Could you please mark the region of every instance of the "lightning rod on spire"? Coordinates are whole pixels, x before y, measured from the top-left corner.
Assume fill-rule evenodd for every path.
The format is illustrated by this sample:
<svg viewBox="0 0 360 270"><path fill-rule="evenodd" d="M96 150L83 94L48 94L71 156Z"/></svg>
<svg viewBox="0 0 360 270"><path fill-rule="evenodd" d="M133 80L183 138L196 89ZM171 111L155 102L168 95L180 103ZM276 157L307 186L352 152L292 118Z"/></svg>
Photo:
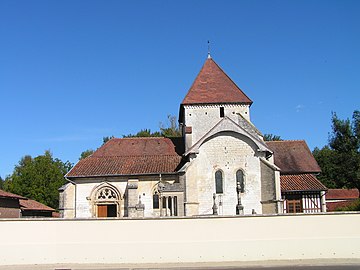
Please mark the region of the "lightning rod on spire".
<svg viewBox="0 0 360 270"><path fill-rule="evenodd" d="M210 41L209 40L207 41L208 45L208 59L212 58L211 57L210 52Z"/></svg>

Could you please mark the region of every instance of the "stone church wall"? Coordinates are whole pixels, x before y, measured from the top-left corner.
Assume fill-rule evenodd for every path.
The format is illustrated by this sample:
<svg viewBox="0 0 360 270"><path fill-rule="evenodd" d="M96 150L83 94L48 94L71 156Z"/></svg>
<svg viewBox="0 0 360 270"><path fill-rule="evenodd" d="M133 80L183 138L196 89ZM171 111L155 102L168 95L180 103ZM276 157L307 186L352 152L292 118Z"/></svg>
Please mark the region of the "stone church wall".
<svg viewBox="0 0 360 270"><path fill-rule="evenodd" d="M128 216L127 208L128 200L126 197L128 196L127 191L128 179L123 177L119 178L113 177L115 178L110 178L82 179L77 182L76 186L69 183L60 194L60 210L62 213L62 217L67 218L72 218L76 216L78 218L89 218L94 217L95 214L94 209L95 205L92 199L93 192L102 184L107 183L115 187L119 192L121 196L120 205L120 217ZM156 217L160 216L159 209L153 209L153 196L154 190L160 179L160 175L156 175L152 176L146 176L140 177L133 195L136 198L133 198L137 203L140 195L141 203L145 205L144 214L145 217ZM176 176L164 176L163 180L172 183L176 180ZM74 212L74 202L76 196L76 210ZM178 210L182 209L181 215L183 215L183 207L181 204ZM76 189L76 195L75 194L75 187Z"/></svg>
<svg viewBox="0 0 360 270"><path fill-rule="evenodd" d="M213 193L215 193L215 172L220 169L223 173L223 185L224 193L219 197L217 194L216 202L218 206L221 196L223 206L218 209L219 214L228 215L236 215L237 196L236 189L236 170L243 170L245 177L245 191L241 196L242 203L245 214L251 214L253 210L257 213L262 213L261 200L261 195L260 191L261 187L260 163L259 159L256 155L255 148L249 139L241 135L231 132L222 132L207 140L200 148L200 152L188 168L186 177L187 181L187 202L198 203L198 214L195 206L187 206L187 213L203 215L212 214L213 198Z"/></svg>
<svg viewBox="0 0 360 270"><path fill-rule="evenodd" d="M153 180L144 181L140 181L139 184L138 193L138 197L140 194L141 198L141 202L145 205L144 216L149 217L155 217L160 216L160 214L158 210L154 211L153 206L153 193L156 185L159 181L158 176L153 178Z"/></svg>
<svg viewBox="0 0 360 270"><path fill-rule="evenodd" d="M192 142L195 143L214 126L221 120L220 113L220 107L224 107L224 115L230 118L236 122L238 121L238 115L236 114L241 114L244 118L250 121L250 113L248 105L234 105L226 104L222 105L221 104L217 105L213 105L191 106L185 106L185 125L193 127L192 132Z"/></svg>
<svg viewBox="0 0 360 270"><path fill-rule="evenodd" d="M76 198L77 202L76 215L77 218L88 218L93 217L93 208L91 197L93 190L102 183L106 182L112 185L117 188L121 195L122 198L126 189L127 182L121 181L114 179L102 179L92 180L88 180L81 180L82 182L77 184L77 191ZM120 215L123 216L125 210L123 200L120 200Z"/></svg>
<svg viewBox="0 0 360 270"><path fill-rule="evenodd" d="M262 178L261 187L262 208L264 214L272 214L277 213L275 198L276 198L275 173L275 171L268 166L262 162L261 163L261 180Z"/></svg>
<svg viewBox="0 0 360 270"><path fill-rule="evenodd" d="M73 184L69 183L62 187L62 188L59 193L59 207L60 217L65 218L73 218L75 217L75 213L74 209L75 205L75 187Z"/></svg>

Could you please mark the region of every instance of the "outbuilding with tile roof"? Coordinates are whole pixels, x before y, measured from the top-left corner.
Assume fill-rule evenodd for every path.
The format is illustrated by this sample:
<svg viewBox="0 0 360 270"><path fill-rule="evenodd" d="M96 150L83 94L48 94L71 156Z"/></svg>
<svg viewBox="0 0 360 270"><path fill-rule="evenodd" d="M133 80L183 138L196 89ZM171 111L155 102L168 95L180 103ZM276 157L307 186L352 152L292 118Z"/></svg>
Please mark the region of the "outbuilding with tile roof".
<svg viewBox="0 0 360 270"><path fill-rule="evenodd" d="M270 141L266 143L273 152L274 163L281 169L280 181L282 198L284 201L284 212L289 213L306 212L304 213L325 212L326 210L326 202L325 198L327 189L315 176L322 172L319 166L312 154L305 141L301 140L293 140L289 141Z"/></svg>
<svg viewBox="0 0 360 270"><path fill-rule="evenodd" d="M56 210L54 209L34 200L29 199L25 197L15 194L1 190L0 191L0 218L19 218L24 217L28 218L45 217L52 217Z"/></svg>

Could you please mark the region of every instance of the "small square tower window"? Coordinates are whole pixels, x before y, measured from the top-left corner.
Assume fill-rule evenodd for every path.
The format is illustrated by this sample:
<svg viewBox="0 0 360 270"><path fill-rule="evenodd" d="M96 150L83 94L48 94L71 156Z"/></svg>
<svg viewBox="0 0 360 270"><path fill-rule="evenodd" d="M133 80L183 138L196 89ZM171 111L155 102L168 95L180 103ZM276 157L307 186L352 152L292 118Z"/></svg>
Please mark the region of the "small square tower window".
<svg viewBox="0 0 360 270"><path fill-rule="evenodd" d="M224 116L224 107L220 107L220 117L223 118Z"/></svg>

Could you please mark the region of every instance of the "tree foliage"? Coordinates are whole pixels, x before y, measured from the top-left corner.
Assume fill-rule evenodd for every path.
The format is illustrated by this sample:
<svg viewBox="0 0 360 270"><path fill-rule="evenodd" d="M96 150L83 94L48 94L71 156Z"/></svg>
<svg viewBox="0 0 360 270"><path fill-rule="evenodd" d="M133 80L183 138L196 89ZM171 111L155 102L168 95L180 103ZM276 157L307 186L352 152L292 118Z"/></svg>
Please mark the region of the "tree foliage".
<svg viewBox="0 0 360 270"><path fill-rule="evenodd" d="M180 128L178 124L177 117L172 115L168 115L167 117L167 121L165 124L161 122L160 121L159 128L161 130L153 132L149 129L142 129L136 133L132 134L122 135L123 138L140 137L178 137L182 136ZM83 151L80 155L79 160L83 159L89 156L95 152L95 150L91 149L90 149ZM114 138L114 136L113 135L109 136L103 137L103 145L110 140Z"/></svg>
<svg viewBox="0 0 360 270"><path fill-rule="evenodd" d="M322 169L322 173L318 178L329 188L356 188L360 189L360 111L354 111L351 122L349 119L342 120L337 117L336 113L332 113L332 132L329 137L329 145L322 148L323 149L315 148L313 154Z"/></svg>
<svg viewBox="0 0 360 270"><path fill-rule="evenodd" d="M138 137L161 137L161 133L159 131L151 132L151 130L149 129L141 129L140 131L135 134L133 134L123 135L123 138Z"/></svg>
<svg viewBox="0 0 360 270"><path fill-rule="evenodd" d="M178 123L177 117L172 115L167 115L168 121L169 122L164 125L163 123L160 123L160 126L161 136L168 137L178 137L182 136L182 134L179 126Z"/></svg>
<svg viewBox="0 0 360 270"><path fill-rule="evenodd" d="M83 159L91 155L96 151L92 149L88 149L84 151L83 151L80 156L79 160Z"/></svg>
<svg viewBox="0 0 360 270"><path fill-rule="evenodd" d="M264 134L263 138L265 142L266 141L282 141L281 137L277 135L271 134Z"/></svg>
<svg viewBox="0 0 360 270"><path fill-rule="evenodd" d="M3 189L4 181L0 176L0 189Z"/></svg>
<svg viewBox="0 0 360 270"><path fill-rule="evenodd" d="M103 145L108 141L114 138L114 136L113 135L109 136L103 137Z"/></svg>
<svg viewBox="0 0 360 270"><path fill-rule="evenodd" d="M149 129L143 129L138 132L134 134L123 135L123 138L136 137L179 137L182 135L180 129L178 125L177 117L172 115L168 115L167 118L167 123L162 123L161 121L159 125L160 131L151 132L151 130Z"/></svg>
<svg viewBox="0 0 360 270"><path fill-rule="evenodd" d="M72 165L70 162L63 162L59 159L53 157L49 150L42 155L33 158L28 155L24 156L19 162L10 176L6 177L4 184L4 190L38 201L53 208L57 209L59 201L58 188L62 186L66 182L64 176L70 169Z"/></svg>

